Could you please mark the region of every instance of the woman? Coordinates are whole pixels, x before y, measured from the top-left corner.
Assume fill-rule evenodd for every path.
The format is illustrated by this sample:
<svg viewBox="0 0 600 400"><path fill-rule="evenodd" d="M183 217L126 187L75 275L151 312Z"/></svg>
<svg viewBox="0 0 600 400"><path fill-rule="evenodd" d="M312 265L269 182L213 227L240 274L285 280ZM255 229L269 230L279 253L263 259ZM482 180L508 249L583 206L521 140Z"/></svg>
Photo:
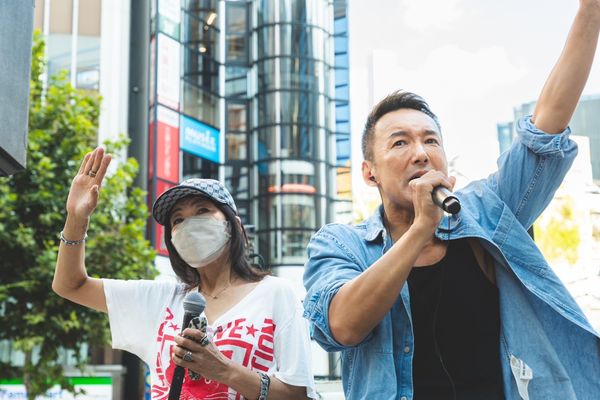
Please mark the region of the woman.
<svg viewBox="0 0 600 400"><path fill-rule="evenodd" d="M231 195L218 181L206 179L190 179L162 194L153 205L153 217L165 227L165 241L173 269L180 281L160 281L95 279L87 276L84 261L84 246L89 218L96 206L101 184L111 159L101 147L85 157L72 183L67 201L67 217L61 240L52 290L61 296L82 305L108 313L111 329L113 347L129 351L139 356L151 369L152 399L167 399L174 368L179 365L191 372L184 379L181 398L186 399L296 399L316 398L310 363L310 347L307 324L302 317L301 305L286 282L251 266L246 255L246 237ZM201 345L204 333L197 329L188 328L180 335L183 318L182 300L189 291L199 291L206 299L205 313L209 343Z"/></svg>

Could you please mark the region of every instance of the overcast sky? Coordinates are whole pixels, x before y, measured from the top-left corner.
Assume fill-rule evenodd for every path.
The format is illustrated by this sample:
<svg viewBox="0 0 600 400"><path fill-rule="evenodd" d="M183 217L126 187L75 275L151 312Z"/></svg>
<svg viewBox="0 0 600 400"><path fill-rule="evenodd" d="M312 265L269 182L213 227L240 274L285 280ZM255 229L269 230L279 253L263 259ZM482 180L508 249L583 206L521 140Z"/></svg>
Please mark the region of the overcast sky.
<svg viewBox="0 0 600 400"><path fill-rule="evenodd" d="M498 149L495 124L513 119L513 106L536 99L565 42L570 25L579 5L578 0L506 0L500 1L458 0L349 0L350 86L353 144L354 193L361 193L365 187L360 176L360 134L367 114L373 103L391 91L402 88L424 96L441 121L448 159L456 157L459 169L470 179L483 178L494 170ZM584 94L600 94L600 61L598 55ZM369 61L374 55L380 62L374 72L374 89L369 89Z"/></svg>

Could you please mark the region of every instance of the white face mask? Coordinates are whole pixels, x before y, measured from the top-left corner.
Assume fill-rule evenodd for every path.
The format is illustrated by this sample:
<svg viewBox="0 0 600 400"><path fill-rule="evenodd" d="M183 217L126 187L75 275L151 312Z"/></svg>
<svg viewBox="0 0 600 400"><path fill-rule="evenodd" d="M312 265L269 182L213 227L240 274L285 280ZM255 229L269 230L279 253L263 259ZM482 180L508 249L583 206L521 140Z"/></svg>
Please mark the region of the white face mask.
<svg viewBox="0 0 600 400"><path fill-rule="evenodd" d="M208 216L194 216L185 218L183 222L179 223L176 230L172 233L172 243L182 259L191 266L195 268L200 268L205 266L216 260L222 253L230 239L229 225L227 221L221 220Z"/></svg>

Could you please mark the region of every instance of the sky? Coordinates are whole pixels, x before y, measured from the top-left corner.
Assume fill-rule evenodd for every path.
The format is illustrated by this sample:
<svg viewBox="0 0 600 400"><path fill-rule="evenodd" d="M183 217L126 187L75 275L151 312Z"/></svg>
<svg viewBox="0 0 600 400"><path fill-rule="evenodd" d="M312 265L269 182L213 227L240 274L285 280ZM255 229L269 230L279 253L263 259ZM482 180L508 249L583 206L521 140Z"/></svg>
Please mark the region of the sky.
<svg viewBox="0 0 600 400"><path fill-rule="evenodd" d="M578 0L513 0L493 1L469 0L349 0L350 86L353 174L354 193L364 194L367 189L360 174L362 156L360 148L361 131L370 108L387 94L397 89L403 89L418 93L426 99L440 120L448 159L455 159L455 163L463 176L462 183L484 177L494 171L498 150L496 123L513 120L513 107L536 99L547 77L560 54L579 4ZM600 94L600 62L598 54L584 94Z"/></svg>

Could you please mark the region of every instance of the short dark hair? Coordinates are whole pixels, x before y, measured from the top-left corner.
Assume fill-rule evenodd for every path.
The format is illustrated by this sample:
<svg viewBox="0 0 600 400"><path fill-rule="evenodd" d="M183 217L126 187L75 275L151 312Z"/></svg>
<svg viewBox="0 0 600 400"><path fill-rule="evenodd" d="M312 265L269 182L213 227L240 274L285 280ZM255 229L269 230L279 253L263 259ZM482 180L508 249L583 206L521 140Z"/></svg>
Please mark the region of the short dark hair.
<svg viewBox="0 0 600 400"><path fill-rule="evenodd" d="M372 161L373 157L372 146L372 140L376 123L386 114L401 109L412 109L420 111L432 118L441 132L441 128L437 116L433 113L424 99L417 94L402 90L398 90L390 94L374 106L367 119L362 136L362 150L364 159Z"/></svg>
<svg viewBox="0 0 600 400"><path fill-rule="evenodd" d="M232 269L236 275L245 280L254 282L259 281L265 276L269 274L268 270L258 268L251 263L248 252L248 239L243 225L237 221L235 211L227 205L218 203L205 196L199 195L192 195L182 198L196 197L209 200L213 204L225 215L226 219L229 223L231 236L228 245L228 260L231 264ZM180 256L174 246L171 239L171 233L170 215L164 231L164 239L168 252L171 265L175 273L187 286L187 291L201 285L201 280L197 269L186 263Z"/></svg>

